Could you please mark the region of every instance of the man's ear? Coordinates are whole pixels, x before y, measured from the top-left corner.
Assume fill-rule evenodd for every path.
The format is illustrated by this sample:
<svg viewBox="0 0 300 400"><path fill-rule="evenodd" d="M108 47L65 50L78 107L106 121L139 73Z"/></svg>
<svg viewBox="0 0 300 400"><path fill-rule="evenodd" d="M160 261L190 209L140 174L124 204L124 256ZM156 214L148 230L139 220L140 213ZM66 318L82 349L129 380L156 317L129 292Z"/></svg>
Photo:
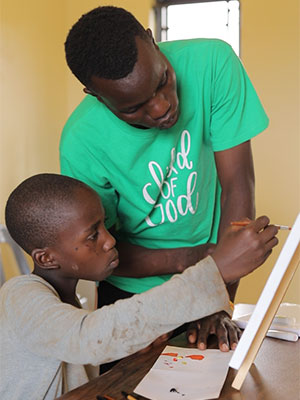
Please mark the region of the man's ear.
<svg viewBox="0 0 300 400"><path fill-rule="evenodd" d="M95 97L97 97L97 94L92 91L86 87L84 87L83 90L85 94L87 94L91 95Z"/></svg>
<svg viewBox="0 0 300 400"><path fill-rule="evenodd" d="M159 49L158 45L156 43L151 29L149 27L147 30L146 28L146 33L147 33L149 37L156 49Z"/></svg>
<svg viewBox="0 0 300 400"><path fill-rule="evenodd" d="M85 87L84 88L83 90L85 94L88 94L93 96L97 98L99 102L100 101L101 103L105 103L104 102L100 96L99 96L95 93L89 89Z"/></svg>
<svg viewBox="0 0 300 400"><path fill-rule="evenodd" d="M51 252L48 248L43 248L45 249L35 249L31 252L31 256L35 264L37 264L40 268L48 270L51 269L58 269L61 267L60 266Z"/></svg>

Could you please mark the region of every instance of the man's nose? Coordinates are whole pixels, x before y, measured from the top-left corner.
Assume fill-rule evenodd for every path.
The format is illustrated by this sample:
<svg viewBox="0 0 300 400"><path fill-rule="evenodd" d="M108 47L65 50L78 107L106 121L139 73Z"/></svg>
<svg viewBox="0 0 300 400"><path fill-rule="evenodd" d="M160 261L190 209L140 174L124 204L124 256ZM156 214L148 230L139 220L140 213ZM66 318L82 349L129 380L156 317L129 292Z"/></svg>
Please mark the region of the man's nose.
<svg viewBox="0 0 300 400"><path fill-rule="evenodd" d="M154 96L154 97L150 99L147 105L147 111L151 118L154 120L162 119L169 111L171 107L171 105L168 99L161 93L159 93Z"/></svg>

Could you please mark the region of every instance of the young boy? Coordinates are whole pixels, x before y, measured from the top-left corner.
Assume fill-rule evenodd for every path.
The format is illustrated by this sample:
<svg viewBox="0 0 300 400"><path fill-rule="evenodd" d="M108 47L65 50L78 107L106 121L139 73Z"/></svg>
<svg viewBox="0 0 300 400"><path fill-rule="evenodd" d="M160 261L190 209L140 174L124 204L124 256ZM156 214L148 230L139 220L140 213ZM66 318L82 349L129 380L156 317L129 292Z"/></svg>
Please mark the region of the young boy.
<svg viewBox="0 0 300 400"><path fill-rule="evenodd" d="M231 227L214 250L213 254L165 283L146 292L104 307L93 312L81 309L76 293L78 279L101 281L111 274L118 265L118 254L115 248L115 240L104 227L105 215L101 202L96 192L78 180L57 174L39 174L24 181L11 193L6 206L6 224L12 237L34 260L34 269L31 275L18 276L5 283L0 291L0 322L1 364L0 399L53 399L88 381L90 374L86 364L96 365L123 357L144 348L156 338L186 322L192 321L222 310L230 313L228 296L225 284L247 274L263 263L277 243L277 228L269 225L268 217L261 217L244 228Z"/></svg>

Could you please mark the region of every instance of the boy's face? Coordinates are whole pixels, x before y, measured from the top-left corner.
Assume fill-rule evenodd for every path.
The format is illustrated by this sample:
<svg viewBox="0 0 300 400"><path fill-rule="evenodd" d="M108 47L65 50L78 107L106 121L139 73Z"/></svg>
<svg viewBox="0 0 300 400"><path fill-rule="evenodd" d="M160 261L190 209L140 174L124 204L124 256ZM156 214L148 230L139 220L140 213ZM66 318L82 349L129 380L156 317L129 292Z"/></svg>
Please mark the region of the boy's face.
<svg viewBox="0 0 300 400"><path fill-rule="evenodd" d="M103 207L98 196L94 191L86 189L77 189L74 196L74 201L63 209L63 225L57 237L57 242L51 249L56 261L60 268L56 270L61 278L75 278L95 281L104 279L112 273L119 264L118 253L115 247L115 240L106 229L104 223L105 216Z"/></svg>
<svg viewBox="0 0 300 400"><path fill-rule="evenodd" d="M102 102L120 119L132 125L149 128L155 127L161 129L167 129L173 126L177 122L179 114L178 98L176 88L176 78L175 73L171 65L167 59L152 40L143 40L137 36L136 40L138 52L138 59L132 72L124 78L117 80L112 80L94 77L92 79L93 91L85 90L89 93L96 95L98 99Z"/></svg>

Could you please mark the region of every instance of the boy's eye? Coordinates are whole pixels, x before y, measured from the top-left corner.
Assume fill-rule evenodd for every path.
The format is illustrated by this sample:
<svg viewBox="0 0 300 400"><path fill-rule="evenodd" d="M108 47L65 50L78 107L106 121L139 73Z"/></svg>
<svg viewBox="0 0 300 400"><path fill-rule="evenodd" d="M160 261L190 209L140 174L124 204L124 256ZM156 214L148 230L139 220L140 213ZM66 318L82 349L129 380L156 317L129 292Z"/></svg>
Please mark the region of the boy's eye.
<svg viewBox="0 0 300 400"><path fill-rule="evenodd" d="M93 241L94 241L98 238L99 234L99 232L97 231L91 235L86 239Z"/></svg>

